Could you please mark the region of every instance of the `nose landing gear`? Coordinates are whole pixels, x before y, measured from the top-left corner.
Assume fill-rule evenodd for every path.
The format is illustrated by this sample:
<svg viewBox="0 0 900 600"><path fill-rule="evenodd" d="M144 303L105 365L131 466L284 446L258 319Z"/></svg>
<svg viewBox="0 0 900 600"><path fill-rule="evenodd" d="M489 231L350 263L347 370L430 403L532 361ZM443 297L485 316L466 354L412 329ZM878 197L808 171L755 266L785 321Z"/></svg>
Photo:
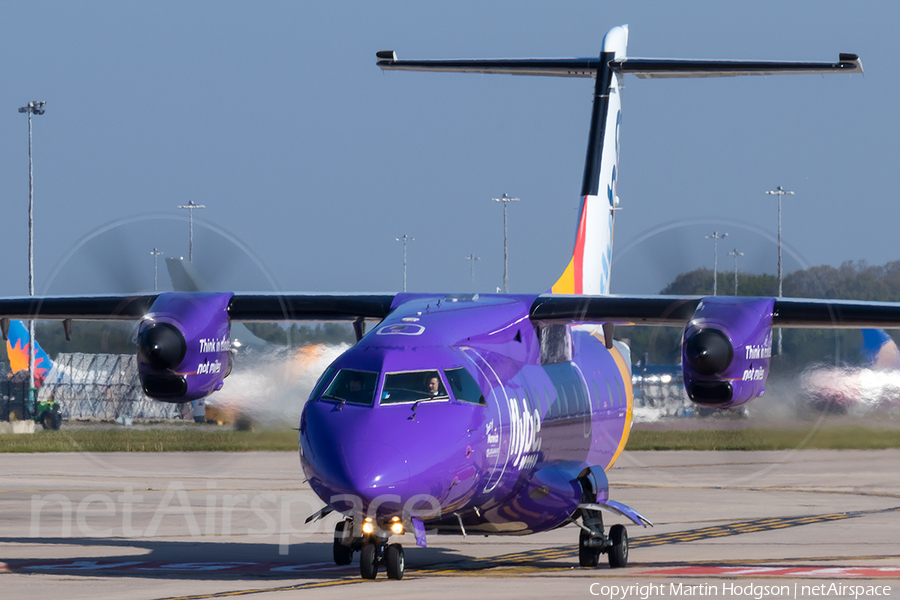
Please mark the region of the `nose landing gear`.
<svg viewBox="0 0 900 600"><path fill-rule="evenodd" d="M354 524L352 519L347 519L335 525L333 553L335 564L343 566L351 563L354 551L360 551L360 574L363 579L375 579L380 566L384 565L388 578L398 580L402 579L405 571L405 561L403 548L400 543L388 544L391 532L379 527L374 527L372 532L366 533L360 529L354 537Z"/></svg>
<svg viewBox="0 0 900 600"><path fill-rule="evenodd" d="M579 564L583 567L597 567L600 553L607 553L610 568L622 568L627 565L628 551L628 539L627 532L624 526L620 524L613 525L610 529L608 535L604 535L604 528L601 514L599 511L582 508L582 517L583 525L579 525L582 530L579 536Z"/></svg>

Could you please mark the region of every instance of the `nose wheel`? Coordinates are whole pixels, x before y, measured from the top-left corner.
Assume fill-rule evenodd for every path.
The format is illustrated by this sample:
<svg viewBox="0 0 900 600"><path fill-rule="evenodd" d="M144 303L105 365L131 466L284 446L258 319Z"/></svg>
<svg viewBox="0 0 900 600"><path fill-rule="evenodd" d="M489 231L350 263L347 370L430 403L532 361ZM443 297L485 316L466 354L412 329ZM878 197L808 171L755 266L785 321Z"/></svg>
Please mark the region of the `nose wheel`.
<svg viewBox="0 0 900 600"><path fill-rule="evenodd" d="M604 534L604 528L601 514L597 511L582 508L582 515L583 525L579 525L581 529L579 537L579 563L581 567L596 568L599 562L599 555L603 553L607 554L610 568L623 568L627 565L628 553L628 537L626 529L623 525L617 524L610 527L608 534Z"/></svg>
<svg viewBox="0 0 900 600"><path fill-rule="evenodd" d="M405 562L403 549L400 544L392 544L387 547L385 554L386 571L389 578L399 580L403 578L405 567Z"/></svg>
<svg viewBox="0 0 900 600"><path fill-rule="evenodd" d="M333 556L335 564L341 566L349 565L352 561L354 552L358 551L360 555L360 574L363 579L376 579L380 565L384 565L388 578L396 580L402 579L405 571L405 559L402 545L398 543L388 544L390 532L385 529L379 529L374 532L353 536L353 522L350 518L336 524L334 533Z"/></svg>
<svg viewBox="0 0 900 600"><path fill-rule="evenodd" d="M364 545L360 553L360 574L363 579L375 579L380 565L384 564L388 578L396 580L402 579L405 571L405 562L403 549L400 544L392 544L385 546L373 543Z"/></svg>
<svg viewBox="0 0 900 600"><path fill-rule="evenodd" d="M336 565L343 566L349 565L352 561L353 555L353 548L343 543L344 536L345 522L343 521L336 524L334 533L333 554L334 561Z"/></svg>
<svg viewBox="0 0 900 600"><path fill-rule="evenodd" d="M628 538L626 528L622 525L618 524L611 526L609 534L609 540L611 544L608 550L608 559L610 568L622 568L626 566L628 557Z"/></svg>

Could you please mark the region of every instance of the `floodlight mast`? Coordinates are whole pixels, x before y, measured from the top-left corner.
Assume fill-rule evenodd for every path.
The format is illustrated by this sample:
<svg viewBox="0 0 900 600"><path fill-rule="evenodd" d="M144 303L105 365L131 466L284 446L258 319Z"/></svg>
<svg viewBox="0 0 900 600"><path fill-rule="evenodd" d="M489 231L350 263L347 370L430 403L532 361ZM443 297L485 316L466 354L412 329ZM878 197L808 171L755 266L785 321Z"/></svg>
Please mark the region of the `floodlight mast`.
<svg viewBox="0 0 900 600"><path fill-rule="evenodd" d="M464 258L471 261L471 280L474 285L475 279L475 261L480 260L480 258L472 253Z"/></svg>
<svg viewBox="0 0 900 600"><path fill-rule="evenodd" d="M28 237L28 262L29 296L34 296L33 249L33 168L32 145L32 115L43 115L45 111L44 107L47 101L31 101L24 107L19 108L18 113L27 113L29 172ZM29 403L33 404L35 400L35 364L34 321L29 319Z"/></svg>
<svg viewBox="0 0 900 600"><path fill-rule="evenodd" d="M785 195L794 195L793 191L784 190L781 185L774 190L766 191L766 195L774 195L778 197L778 219L777 234L778 256L778 297L781 298L783 294L782 286L783 282L782 257L782 197ZM783 347L782 344L782 329L778 328L778 339L777 354L781 355Z"/></svg>
<svg viewBox="0 0 900 600"><path fill-rule="evenodd" d="M179 205L178 208L181 209L188 209L190 212L190 216L189 253L189 262L193 263L192 262L193 234L193 210L206 208L205 205L200 205L196 204L191 200L185 205Z"/></svg>
<svg viewBox="0 0 900 600"><path fill-rule="evenodd" d="M717 295L717 244L718 240L728 236L728 233L724 233L714 232L714 234L705 236L708 239L714 239L714 281L713 296Z"/></svg>
<svg viewBox="0 0 900 600"><path fill-rule="evenodd" d="M405 234L400 238L394 238L403 243L403 292L407 292L407 243L415 240L415 238L410 238Z"/></svg>
<svg viewBox="0 0 900 600"><path fill-rule="evenodd" d="M738 296L738 277L737 258L745 254L742 252L738 252L736 248L731 252L729 252L729 255L734 257L734 296Z"/></svg>
<svg viewBox="0 0 900 600"><path fill-rule="evenodd" d="M154 256L154 292L158 291L158 255L164 254L155 247L150 251L150 255Z"/></svg>
<svg viewBox="0 0 900 600"><path fill-rule="evenodd" d="M512 198L505 193L499 198L493 198L493 201L502 203L503 207L504 242L504 261L503 284L503 292L508 294L508 260L507 237L507 207L508 203L521 201L519 198Z"/></svg>

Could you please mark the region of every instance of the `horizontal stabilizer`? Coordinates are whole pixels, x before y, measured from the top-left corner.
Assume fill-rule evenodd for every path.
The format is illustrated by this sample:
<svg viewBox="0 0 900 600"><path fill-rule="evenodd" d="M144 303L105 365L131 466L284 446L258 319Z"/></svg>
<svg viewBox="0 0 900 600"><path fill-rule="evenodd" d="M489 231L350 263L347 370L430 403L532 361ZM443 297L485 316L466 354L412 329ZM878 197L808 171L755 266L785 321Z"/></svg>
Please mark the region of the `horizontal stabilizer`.
<svg viewBox="0 0 900 600"><path fill-rule="evenodd" d="M685 59L628 58L615 59L607 63L610 69L619 74L632 74L640 78L721 77L752 75L852 73L863 73L863 68L858 55L841 53L837 63L816 62L760 61ZM384 70L478 73L570 77L595 77L602 64L601 58L534 58L512 59L453 59L399 60L393 51L378 52L377 66Z"/></svg>
<svg viewBox="0 0 900 600"><path fill-rule="evenodd" d="M838 63L767 61L703 60L657 59L627 58L611 62L609 67L618 73L633 74L639 78L679 78L720 77L760 75L798 74L863 73L863 68L858 55L841 53Z"/></svg>
<svg viewBox="0 0 900 600"><path fill-rule="evenodd" d="M579 509L595 510L601 510L611 512L627 518L636 524L645 528L649 525L651 527L655 525L648 519L637 511L623 504L610 500L604 502L592 503L585 503L578 506Z"/></svg>

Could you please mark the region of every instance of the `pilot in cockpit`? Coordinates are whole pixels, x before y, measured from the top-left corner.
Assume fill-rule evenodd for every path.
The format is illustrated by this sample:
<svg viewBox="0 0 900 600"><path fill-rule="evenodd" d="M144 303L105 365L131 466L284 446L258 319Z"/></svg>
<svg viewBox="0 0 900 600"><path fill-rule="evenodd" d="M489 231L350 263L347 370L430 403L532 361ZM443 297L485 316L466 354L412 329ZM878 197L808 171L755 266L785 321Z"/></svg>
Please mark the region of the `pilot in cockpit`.
<svg viewBox="0 0 900 600"><path fill-rule="evenodd" d="M442 395L441 384L439 377L436 375L432 375L427 382L427 388L428 394L432 397L436 397Z"/></svg>

